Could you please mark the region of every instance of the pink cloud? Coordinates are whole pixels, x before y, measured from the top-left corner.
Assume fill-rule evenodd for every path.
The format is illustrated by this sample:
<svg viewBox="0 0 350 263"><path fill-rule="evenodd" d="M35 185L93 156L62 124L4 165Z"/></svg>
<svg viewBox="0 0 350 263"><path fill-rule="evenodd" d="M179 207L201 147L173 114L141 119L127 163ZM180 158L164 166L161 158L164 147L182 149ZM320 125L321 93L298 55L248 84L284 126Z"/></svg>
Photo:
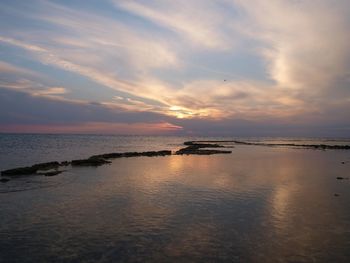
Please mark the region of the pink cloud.
<svg viewBox="0 0 350 263"><path fill-rule="evenodd" d="M166 134L175 132L183 129L183 127L172 124L168 122L150 123L135 123L131 124L119 123L97 122L85 122L87 123L65 124L51 124L53 125L45 124L41 125L23 124L14 124L0 125L0 132L19 133L53 133L57 134L64 133L75 133L92 134L96 133L101 134L122 134L141 135Z"/></svg>

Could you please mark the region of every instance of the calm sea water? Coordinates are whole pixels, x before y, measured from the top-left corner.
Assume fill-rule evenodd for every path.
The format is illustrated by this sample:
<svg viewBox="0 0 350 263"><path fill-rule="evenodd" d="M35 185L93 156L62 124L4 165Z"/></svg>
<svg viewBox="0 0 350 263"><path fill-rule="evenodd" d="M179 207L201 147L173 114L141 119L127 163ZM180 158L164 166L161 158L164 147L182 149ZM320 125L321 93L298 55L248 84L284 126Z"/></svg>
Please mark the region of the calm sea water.
<svg viewBox="0 0 350 263"><path fill-rule="evenodd" d="M183 142L193 140L240 140L257 142L278 143L320 144L350 144L350 139L288 138L273 138L265 137L257 138L251 137L247 138L241 137L206 137L174 136L130 136L96 135L74 135L40 134L0 134L0 171L2 170L32 165L36 163L54 161L69 161L73 159L77 159L86 158L93 155L105 153L133 151L166 150L175 150L183 147Z"/></svg>
<svg viewBox="0 0 350 263"><path fill-rule="evenodd" d="M350 180L336 180L337 176L350 177L350 151L297 149L285 147L269 147L240 145L235 147L231 155L146 157L117 159L111 164L95 168L73 168L55 177L33 176L16 178L0 185L0 262L318 262L350 262ZM181 137L149 137L26 135L7 135L1 137L1 160L12 164L2 164L3 168L49 160L64 160L85 157L101 152L179 148L184 140L193 139ZM251 140L271 140L271 138L254 138ZM273 141L285 141L286 139L277 138ZM10 151L10 156L2 156Z"/></svg>
<svg viewBox="0 0 350 263"><path fill-rule="evenodd" d="M0 134L0 170L9 169L28 165L32 165L36 163L54 161L62 161L85 158L98 154L116 152L138 151L161 150L170 150L182 147L183 141L197 139L201 137L154 136L124 136L102 135L66 135L44 134Z"/></svg>

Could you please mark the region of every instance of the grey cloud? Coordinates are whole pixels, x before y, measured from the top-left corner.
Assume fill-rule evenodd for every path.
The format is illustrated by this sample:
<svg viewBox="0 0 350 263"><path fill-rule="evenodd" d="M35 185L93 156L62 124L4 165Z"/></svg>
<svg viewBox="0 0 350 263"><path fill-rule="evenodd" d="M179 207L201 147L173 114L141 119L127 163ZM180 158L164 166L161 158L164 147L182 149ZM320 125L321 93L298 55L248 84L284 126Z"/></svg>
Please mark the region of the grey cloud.
<svg viewBox="0 0 350 263"><path fill-rule="evenodd" d="M156 122L171 118L165 116L160 114L148 112L136 112L126 111L122 109L114 109L108 108L97 102L83 103L74 103L51 99L40 97L34 97L29 94L22 92L0 88L0 124L43 124L66 123L87 122L91 122L95 121L104 122L133 123L142 122Z"/></svg>
<svg viewBox="0 0 350 263"><path fill-rule="evenodd" d="M174 131L178 134L216 135L227 136L333 136L346 137L350 132L350 119L347 117L350 110L349 104L345 103L341 105L327 105L327 109L316 114L303 115L303 119L297 118L287 121L283 119L271 118L258 119L254 121L236 118L230 118L218 120L198 119L178 119L155 113L145 112L130 112L119 109L113 109L107 108L100 104L95 102L81 104L54 100L41 97L34 97L29 94L17 91L5 89L0 89L0 125L16 124L39 125L72 124L88 122L126 123L130 124L144 122L154 123L159 122L167 122L184 127L184 130Z"/></svg>

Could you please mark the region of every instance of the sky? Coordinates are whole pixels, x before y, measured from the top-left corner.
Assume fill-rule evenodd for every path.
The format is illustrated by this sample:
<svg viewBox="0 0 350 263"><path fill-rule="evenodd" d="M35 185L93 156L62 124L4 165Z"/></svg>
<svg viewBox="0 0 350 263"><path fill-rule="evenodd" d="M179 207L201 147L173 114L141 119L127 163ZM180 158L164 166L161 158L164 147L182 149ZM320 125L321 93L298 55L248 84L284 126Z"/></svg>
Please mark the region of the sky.
<svg viewBox="0 0 350 263"><path fill-rule="evenodd" d="M0 0L0 132L47 133L162 134L240 136L307 136L350 137L350 1L343 0L146 0Z"/></svg>

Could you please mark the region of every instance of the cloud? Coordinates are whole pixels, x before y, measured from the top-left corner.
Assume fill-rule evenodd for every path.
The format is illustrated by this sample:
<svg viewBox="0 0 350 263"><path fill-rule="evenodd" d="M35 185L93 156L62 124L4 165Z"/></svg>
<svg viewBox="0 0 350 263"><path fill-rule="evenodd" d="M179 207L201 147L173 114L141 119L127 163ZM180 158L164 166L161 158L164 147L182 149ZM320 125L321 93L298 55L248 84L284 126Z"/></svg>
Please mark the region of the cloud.
<svg viewBox="0 0 350 263"><path fill-rule="evenodd" d="M162 114L149 112L127 111L122 108L109 107L99 103L75 102L55 99L48 97L33 96L27 93L13 90L0 89L0 132L46 132L99 133L128 134L165 134L210 135L243 136L313 136L317 135L322 136L346 136L350 130L350 122L346 115L350 110L349 104L337 105L331 105L331 111L326 113L304 114L302 120L300 117L289 120L275 116L251 120L236 118L214 120L205 118L185 119L179 119Z"/></svg>
<svg viewBox="0 0 350 263"><path fill-rule="evenodd" d="M6 124L4 125L0 124L0 128L1 132L14 133L47 133L54 134L58 133L81 134L104 134L137 135L146 135L167 134L176 132L183 128L169 123L164 122L156 123L137 123L129 124L121 123L99 122L83 122L85 123L61 124L53 124L49 125L37 124L38 125L30 124Z"/></svg>
<svg viewBox="0 0 350 263"><path fill-rule="evenodd" d="M36 72L32 71L25 68L16 66L12 64L2 61L0 61L0 74L20 74L32 76L36 76L37 77L41 75ZM1 37L0 40L1 42Z"/></svg>
<svg viewBox="0 0 350 263"><path fill-rule="evenodd" d="M44 90L36 91L32 93L32 95L39 96L52 96L66 94L67 92L67 90L63 87L49 87Z"/></svg>
<svg viewBox="0 0 350 263"><path fill-rule="evenodd" d="M221 27L225 27L225 20L219 11L225 11L222 7L210 1L203 0L201 1L155 1L145 4L140 1L114 1L116 7L137 15L154 22L158 26L172 31L187 39L190 43L200 47L219 49L226 49L233 46L234 42L228 38L221 28Z"/></svg>
<svg viewBox="0 0 350 263"><path fill-rule="evenodd" d="M33 96L38 96L50 98L60 100L65 100L61 95L68 93L67 89L63 87L53 87L46 84L47 78L46 76L37 72L30 70L1 61L0 62L0 77L1 75L0 86L2 88L11 89L27 93Z"/></svg>
<svg viewBox="0 0 350 263"><path fill-rule="evenodd" d="M315 94L323 89L331 88L335 81L341 77L349 74L350 57L349 50L350 44L349 27L350 21L344 18L344 10L349 10L350 6L346 1L340 1L336 3L325 1L312 2L308 1L284 1L280 0L264 1L242 1L238 0L233 2L242 8L245 19L242 25L250 36L262 42L263 44L262 54L268 62L270 76L280 86L284 88L303 89Z"/></svg>
<svg viewBox="0 0 350 263"><path fill-rule="evenodd" d="M155 68L179 67L180 63L174 52L174 48L172 42L143 31L139 29L132 28L112 18L108 18L98 15L73 10L60 5L42 1L40 9L33 9L31 13L22 13L16 14L53 25L57 29L53 31L37 28L35 34L23 30L7 33L7 36L0 36L0 41L6 44L21 48L29 52L28 55L44 64L51 65L86 77L109 88L126 92L132 94L137 94L149 99L157 100L151 87L144 86L136 79Z"/></svg>
<svg viewBox="0 0 350 263"><path fill-rule="evenodd" d="M29 123L34 120L41 121L44 123L50 123L79 122L77 121L86 122L86 121L93 122L121 122L125 123L144 122L154 122L164 119L164 116L156 113L126 111L121 108L115 107L113 108L107 107L100 103L94 103L82 101L77 101L61 100L49 97L34 96L31 94L15 90L0 89L1 101L1 119L3 123L9 122L10 123L22 122ZM15 116L28 116L28 118L19 119Z"/></svg>
<svg viewBox="0 0 350 263"><path fill-rule="evenodd" d="M322 0L316 2L279 0L169 1L145 1L132 0L105 2L111 10L82 8L45 1L36 1L25 10L11 3L2 3L2 14L14 16L20 22L4 27L0 32L0 44L14 54L15 50L22 50L11 59L0 53L8 62L0 63L1 84L3 88L20 90L53 101L98 107L112 111L134 112L138 116L152 116L149 121L176 123L192 132L204 124L235 130L240 125L250 128L245 123L269 123L270 127L282 125L291 129L291 124L301 127L309 126L335 125L339 128L341 121L347 127L347 117L345 113L349 108L350 100L350 41L349 32L350 20L347 14L350 4L344 0L333 2ZM73 86L77 77L89 79L95 94L105 93L109 100L94 100L94 94L90 96L95 105L90 105L83 87L73 95L72 89L46 76L38 69L29 69L28 60L41 63L42 68L55 67L65 72L49 76L67 80L72 79ZM250 74L242 75L234 70L249 60L252 68L243 69ZM78 114L83 120L90 123L107 121L95 117L91 119ZM199 125L195 127L186 122L186 117Z"/></svg>

